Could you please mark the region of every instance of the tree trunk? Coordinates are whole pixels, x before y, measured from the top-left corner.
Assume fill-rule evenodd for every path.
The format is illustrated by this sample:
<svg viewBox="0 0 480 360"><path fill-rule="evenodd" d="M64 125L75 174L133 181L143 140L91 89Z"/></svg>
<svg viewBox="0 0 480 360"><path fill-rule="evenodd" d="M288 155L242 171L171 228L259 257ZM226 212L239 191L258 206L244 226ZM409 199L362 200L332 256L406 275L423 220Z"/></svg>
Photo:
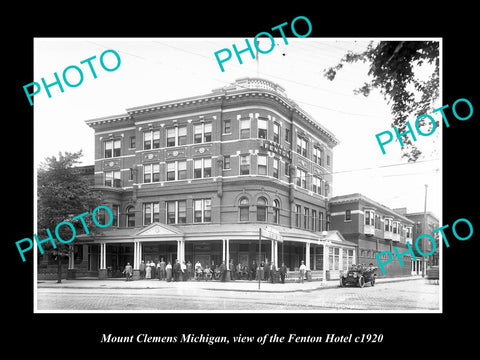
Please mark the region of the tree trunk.
<svg viewBox="0 0 480 360"><path fill-rule="evenodd" d="M57 283L61 283L62 279L62 271L61 256L59 253L57 256L57 262L58 260L57 267L57 271L58 275L57 279Z"/></svg>

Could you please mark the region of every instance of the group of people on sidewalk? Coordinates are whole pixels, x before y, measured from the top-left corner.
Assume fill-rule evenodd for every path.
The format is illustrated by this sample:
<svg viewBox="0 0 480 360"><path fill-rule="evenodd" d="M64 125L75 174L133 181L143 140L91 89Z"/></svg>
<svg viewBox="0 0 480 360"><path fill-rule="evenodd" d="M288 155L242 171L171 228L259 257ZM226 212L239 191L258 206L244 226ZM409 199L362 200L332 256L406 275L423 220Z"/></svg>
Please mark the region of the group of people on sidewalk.
<svg viewBox="0 0 480 360"><path fill-rule="evenodd" d="M172 266L171 261L165 262L163 258L158 262L146 261L142 260L139 267L140 279L156 279L169 281L186 281L190 279L209 281L213 279L222 281L226 281L228 274L230 270L230 280L259 280L268 281L272 283L279 281L284 284L288 269L284 263L277 269L273 262L263 261L258 265L254 259L249 267L240 263L235 266L232 260L227 268L224 261L217 267L212 262L212 266L206 265L204 268L198 260L193 269L192 263L184 261L180 263L178 258ZM123 272L126 277L126 281L131 281L133 278L133 269L130 263L127 263ZM299 279L303 284L306 268L302 259L300 269Z"/></svg>

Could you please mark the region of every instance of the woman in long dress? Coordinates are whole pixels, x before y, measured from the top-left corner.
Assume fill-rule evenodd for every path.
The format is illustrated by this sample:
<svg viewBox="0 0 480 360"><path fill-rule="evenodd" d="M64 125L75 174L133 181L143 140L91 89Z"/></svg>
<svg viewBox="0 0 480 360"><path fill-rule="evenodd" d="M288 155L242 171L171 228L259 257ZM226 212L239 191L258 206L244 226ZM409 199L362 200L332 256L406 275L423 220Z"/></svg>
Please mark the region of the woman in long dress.
<svg viewBox="0 0 480 360"><path fill-rule="evenodd" d="M172 279L172 266L170 260L166 266L166 274L167 282L170 282Z"/></svg>
<svg viewBox="0 0 480 360"><path fill-rule="evenodd" d="M151 279L151 268L150 263L147 263L146 270L146 279Z"/></svg>

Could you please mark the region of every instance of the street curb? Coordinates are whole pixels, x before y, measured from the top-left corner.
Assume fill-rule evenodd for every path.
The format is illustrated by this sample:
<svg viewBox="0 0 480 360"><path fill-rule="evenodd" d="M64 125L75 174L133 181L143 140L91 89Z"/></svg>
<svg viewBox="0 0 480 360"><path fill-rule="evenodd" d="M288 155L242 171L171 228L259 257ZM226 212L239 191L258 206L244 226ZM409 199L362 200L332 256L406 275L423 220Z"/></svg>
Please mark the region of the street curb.
<svg viewBox="0 0 480 360"><path fill-rule="evenodd" d="M231 288L199 288L203 290L214 291L250 292L263 293L283 293L306 292L318 291L319 290L335 288L341 288L337 282L334 283L310 288L287 289L283 290L271 289L273 290L265 289L253 289ZM91 286L60 285L37 283L37 288L73 289L113 289L117 290L120 289L127 290L131 289L136 290L172 289L172 286L137 286L133 287L119 286L107 286L107 285ZM409 281L427 279L425 278L412 278L395 278L377 279L377 284L378 284Z"/></svg>

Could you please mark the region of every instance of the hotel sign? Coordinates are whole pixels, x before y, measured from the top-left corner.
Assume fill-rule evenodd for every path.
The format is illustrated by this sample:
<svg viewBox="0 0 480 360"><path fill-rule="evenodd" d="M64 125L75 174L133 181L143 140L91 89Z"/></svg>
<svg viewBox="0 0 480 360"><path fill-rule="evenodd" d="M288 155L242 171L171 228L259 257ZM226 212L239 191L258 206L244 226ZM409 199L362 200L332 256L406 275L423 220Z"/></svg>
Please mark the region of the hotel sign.
<svg viewBox="0 0 480 360"><path fill-rule="evenodd" d="M291 150L290 150L283 146L275 142L272 142L268 140L264 140L261 144L261 149L264 149L268 151L271 151L282 156L283 157L288 159L291 160Z"/></svg>

